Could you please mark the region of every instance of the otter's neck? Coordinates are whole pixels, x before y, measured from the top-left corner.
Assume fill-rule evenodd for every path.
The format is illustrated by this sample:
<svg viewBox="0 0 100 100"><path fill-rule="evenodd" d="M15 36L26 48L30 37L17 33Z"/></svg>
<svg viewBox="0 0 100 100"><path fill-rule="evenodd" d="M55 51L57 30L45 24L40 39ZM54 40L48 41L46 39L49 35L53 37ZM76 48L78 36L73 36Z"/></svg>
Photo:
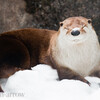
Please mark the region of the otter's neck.
<svg viewBox="0 0 100 100"><path fill-rule="evenodd" d="M51 40L55 43L52 43L52 53L53 57L58 64L64 67L67 67L78 73L83 76L85 76L89 75L91 70L95 67L99 65L100 59L100 48L99 43L97 37L98 36L94 36L94 38L87 39L87 40L79 44L75 43L77 44L70 44L65 42L67 41L63 42L62 43L63 39L62 38L62 42L60 38L60 41L58 37L53 38L53 40Z"/></svg>

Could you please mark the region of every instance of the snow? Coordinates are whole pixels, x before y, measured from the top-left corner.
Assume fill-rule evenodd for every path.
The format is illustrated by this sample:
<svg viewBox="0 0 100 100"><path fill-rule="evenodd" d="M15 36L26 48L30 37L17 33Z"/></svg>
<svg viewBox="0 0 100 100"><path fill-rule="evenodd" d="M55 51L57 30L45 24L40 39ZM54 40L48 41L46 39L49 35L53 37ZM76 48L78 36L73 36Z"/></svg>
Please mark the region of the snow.
<svg viewBox="0 0 100 100"><path fill-rule="evenodd" d="M57 70L51 68L50 66L46 65L38 65L34 67L33 66L32 70L28 70L20 71L16 72L15 74L11 76L7 79L0 79L0 83L4 91L4 93L0 93L0 100L100 100L100 79L96 77L86 77L86 78L91 84L91 86L90 86L83 82L76 80L71 80L65 79L61 81L58 80Z"/></svg>

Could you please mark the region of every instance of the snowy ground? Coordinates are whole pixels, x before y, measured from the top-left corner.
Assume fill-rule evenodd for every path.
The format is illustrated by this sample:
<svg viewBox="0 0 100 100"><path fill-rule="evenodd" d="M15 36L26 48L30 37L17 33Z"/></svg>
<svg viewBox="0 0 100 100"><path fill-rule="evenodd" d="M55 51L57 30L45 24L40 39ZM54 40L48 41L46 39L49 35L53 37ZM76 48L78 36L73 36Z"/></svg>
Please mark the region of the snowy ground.
<svg viewBox="0 0 100 100"><path fill-rule="evenodd" d="M70 80L64 79L66 80L59 81L57 80L58 78L56 70L55 70L50 67L46 65L39 65L35 67L34 66L33 70L26 70L17 72L13 75L7 79L1 79L0 82L4 91L5 91L4 93L0 93L0 100L100 100L100 79L95 77L86 77L86 78L91 84L91 86L89 86L86 84L80 81Z"/></svg>

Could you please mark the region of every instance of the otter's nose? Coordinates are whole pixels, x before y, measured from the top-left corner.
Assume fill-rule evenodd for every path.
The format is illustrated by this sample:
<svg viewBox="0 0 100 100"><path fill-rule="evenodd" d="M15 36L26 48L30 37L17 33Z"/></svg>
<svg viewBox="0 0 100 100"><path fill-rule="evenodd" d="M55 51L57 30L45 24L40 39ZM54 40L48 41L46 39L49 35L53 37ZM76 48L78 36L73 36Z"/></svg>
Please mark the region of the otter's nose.
<svg viewBox="0 0 100 100"><path fill-rule="evenodd" d="M76 36L80 34L80 31L76 30L77 31L73 31L70 33L74 36Z"/></svg>

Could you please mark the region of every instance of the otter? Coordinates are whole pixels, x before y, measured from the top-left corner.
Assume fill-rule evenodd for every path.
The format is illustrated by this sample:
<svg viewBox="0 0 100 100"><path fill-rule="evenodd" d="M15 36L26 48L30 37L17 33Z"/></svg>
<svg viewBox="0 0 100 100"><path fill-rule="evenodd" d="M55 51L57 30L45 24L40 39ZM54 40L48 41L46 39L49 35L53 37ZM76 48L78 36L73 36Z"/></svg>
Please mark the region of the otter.
<svg viewBox="0 0 100 100"><path fill-rule="evenodd" d="M71 17L66 19L62 22L60 22L60 27L58 31L43 29L38 29L30 28L22 29L6 32L0 34L0 78L7 78L16 72L20 70L31 69L31 67L36 65L39 64L45 64L49 65L53 68L57 69L59 80L66 79L73 79L82 81L90 85L90 84L84 77L89 75L94 76L100 77L100 47L97 35L92 25L92 21L89 19L80 16L78 17ZM0 86L0 91L4 91L1 88Z"/></svg>

